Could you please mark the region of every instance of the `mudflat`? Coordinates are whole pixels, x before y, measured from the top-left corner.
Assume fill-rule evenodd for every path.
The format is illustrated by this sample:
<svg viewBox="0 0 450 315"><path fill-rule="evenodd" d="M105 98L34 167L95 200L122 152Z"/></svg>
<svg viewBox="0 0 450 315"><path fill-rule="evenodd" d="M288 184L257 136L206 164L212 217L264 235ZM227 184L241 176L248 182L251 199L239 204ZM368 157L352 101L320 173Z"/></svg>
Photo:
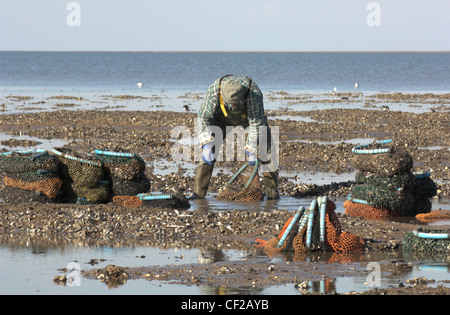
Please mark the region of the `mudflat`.
<svg viewBox="0 0 450 315"><path fill-rule="evenodd" d="M327 194L331 199L347 196L354 182L345 180L326 185L306 184L296 172L327 173L337 176L353 172L352 139L391 139L410 153L414 161L414 172L429 171L439 190L436 198L445 203L449 199L450 169L450 115L448 108L437 103L435 110L419 113L395 111L383 111L378 108L348 109L343 108L301 111L285 110L266 110L270 126L279 127L280 197L313 198ZM242 248L256 248L255 239L268 239L277 235L291 214L290 210L275 210L247 211L234 209L231 203L229 211L197 211L154 208L125 208L111 202L95 205L32 203L0 203L0 237L4 242L25 243L29 238L44 239L53 243L101 244L115 246L136 243L157 246L182 246L205 247L214 245ZM189 196L192 192L194 178L180 162L172 160L171 151L178 138L174 138L173 128L182 126L193 132L196 116L193 112L104 110L58 110L47 112L0 115L0 131L14 135L23 134L44 139L65 139L68 147L84 152L91 152L100 148L111 148L133 152L141 155L147 163L146 174L151 184L150 191L182 194ZM300 286L306 280L368 274L364 268L348 268L347 262L367 261L367 256L380 251L395 252L400 251L403 238L421 223L413 219L385 221L366 220L337 213L342 229L363 238L367 245L365 251L346 257L329 257L339 264L296 264L303 257L289 257L268 269L268 265L250 257L231 266L225 262L162 267L156 266L137 268L117 267L127 279L136 278L171 281L186 284L209 284L226 283L226 287L261 286L275 284L296 283ZM449 294L450 290L445 287L431 288L426 286L407 285L394 289L368 291L364 294ZM213 176L209 191L212 195L228 180L229 174L219 172ZM179 165L175 172L159 175L154 168L160 163ZM107 269L87 271L86 277L104 278ZM219 161L216 166L234 169L238 166L236 162ZM403 261L386 267L406 267L407 263ZM195 166L194 154L195 146L191 146L192 162ZM25 145L10 140L9 145Z"/></svg>

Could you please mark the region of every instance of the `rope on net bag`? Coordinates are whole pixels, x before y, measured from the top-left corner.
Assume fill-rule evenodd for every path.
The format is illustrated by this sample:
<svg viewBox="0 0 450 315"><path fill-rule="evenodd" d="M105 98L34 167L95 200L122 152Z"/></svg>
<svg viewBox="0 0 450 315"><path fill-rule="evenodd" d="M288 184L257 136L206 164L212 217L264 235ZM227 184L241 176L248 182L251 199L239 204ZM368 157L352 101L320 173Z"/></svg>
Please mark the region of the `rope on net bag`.
<svg viewBox="0 0 450 315"><path fill-rule="evenodd" d="M222 201L262 201L264 198L259 178L258 170L259 170L260 163L259 159L256 158L255 165L251 167L247 162L236 172L226 184L223 189L215 198Z"/></svg>
<svg viewBox="0 0 450 315"><path fill-rule="evenodd" d="M288 252L303 253L315 251L329 251L342 252L362 250L365 246L365 242L361 238L350 233L341 231L341 227L338 219L334 211L336 208L335 204L325 196L314 199L308 209L302 206L296 212L285 224L282 230L278 236L267 241L259 239L256 240L264 249L269 256L284 252Z"/></svg>
<svg viewBox="0 0 450 315"><path fill-rule="evenodd" d="M120 195L133 196L138 194L147 192L150 188L150 182L145 173L145 161L138 154L127 152L122 152L107 150L94 150L95 156L99 161L103 163L106 178L109 182L112 195Z"/></svg>
<svg viewBox="0 0 450 315"><path fill-rule="evenodd" d="M135 196L113 196L113 202L114 204L126 207L133 208L147 207L148 208L168 208L187 209L191 206L188 201L185 197L181 195L165 194L157 195L153 195L149 193L142 193Z"/></svg>
<svg viewBox="0 0 450 315"><path fill-rule="evenodd" d="M408 233L405 237L402 244L402 250L406 252L433 253L450 253L450 229L424 229L420 227L410 233Z"/></svg>

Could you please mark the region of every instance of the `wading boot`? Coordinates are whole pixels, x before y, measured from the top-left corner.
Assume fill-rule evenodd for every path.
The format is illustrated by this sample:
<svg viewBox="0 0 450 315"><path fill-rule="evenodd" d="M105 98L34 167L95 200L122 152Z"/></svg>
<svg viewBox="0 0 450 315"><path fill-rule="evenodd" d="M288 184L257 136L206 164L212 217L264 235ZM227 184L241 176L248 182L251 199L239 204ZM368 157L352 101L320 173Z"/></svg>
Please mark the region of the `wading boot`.
<svg viewBox="0 0 450 315"><path fill-rule="evenodd" d="M263 172L264 179L263 184L264 182L264 191L266 195L269 200L275 200L280 199L278 188L278 172L276 171L274 172Z"/></svg>
<svg viewBox="0 0 450 315"><path fill-rule="evenodd" d="M205 198L213 170L214 166L212 165L204 164L200 164L197 168L195 177L196 175L194 186L194 192L191 198L192 199L201 199Z"/></svg>

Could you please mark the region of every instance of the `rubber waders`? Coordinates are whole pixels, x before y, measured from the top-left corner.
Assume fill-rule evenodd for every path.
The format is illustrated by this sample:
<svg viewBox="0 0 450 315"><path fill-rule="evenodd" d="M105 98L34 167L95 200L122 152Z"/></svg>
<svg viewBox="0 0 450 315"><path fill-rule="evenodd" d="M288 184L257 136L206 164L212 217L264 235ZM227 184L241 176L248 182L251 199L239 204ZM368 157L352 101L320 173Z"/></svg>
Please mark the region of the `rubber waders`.
<svg viewBox="0 0 450 315"><path fill-rule="evenodd" d="M196 176L194 186L194 192L192 198L195 199L201 199L205 198L208 188L209 184L212 174L214 166L212 165L204 164L200 164L197 168L196 172Z"/></svg>
<svg viewBox="0 0 450 315"><path fill-rule="evenodd" d="M264 190L267 197L270 200L280 199L278 188L278 172L276 171L274 172L264 172L262 173L264 177Z"/></svg>

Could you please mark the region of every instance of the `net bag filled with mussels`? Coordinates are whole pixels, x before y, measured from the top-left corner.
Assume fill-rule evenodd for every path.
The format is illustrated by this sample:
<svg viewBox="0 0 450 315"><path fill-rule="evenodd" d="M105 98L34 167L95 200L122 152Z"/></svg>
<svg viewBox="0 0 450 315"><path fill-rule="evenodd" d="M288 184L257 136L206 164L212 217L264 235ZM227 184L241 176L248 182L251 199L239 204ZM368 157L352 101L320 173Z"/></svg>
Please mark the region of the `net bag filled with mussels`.
<svg viewBox="0 0 450 315"><path fill-rule="evenodd" d="M103 163L94 156L87 155L68 148L55 148L51 150L51 154L58 158L60 162L59 173L63 181L62 189L63 193L62 197L64 202L83 204L94 204L107 202L110 197L108 182L104 180Z"/></svg>
<svg viewBox="0 0 450 315"><path fill-rule="evenodd" d="M95 150L94 152L97 159L102 162L105 174L105 178L109 183L110 191L113 196L134 196L139 194L148 192L150 188L150 182L145 173L145 161L137 154L129 152L125 152L117 150L101 149L103 150Z"/></svg>
<svg viewBox="0 0 450 315"><path fill-rule="evenodd" d="M234 174L215 198L221 201L251 201L255 202L262 201L264 197L262 189L260 182L259 171L260 162L257 158L254 165L249 165L247 162Z"/></svg>
<svg viewBox="0 0 450 315"><path fill-rule="evenodd" d="M431 203L428 199L436 195L436 186L430 177L430 173L412 173L413 160L410 154L404 149L393 144L391 140L382 140L372 144L356 146L351 150L354 154L353 165L358 171L355 177L355 185L344 204L345 211L347 215L371 219L382 220L402 216L410 216L431 211Z"/></svg>
<svg viewBox="0 0 450 315"><path fill-rule="evenodd" d="M450 254L450 229L425 229L420 227L415 230L407 234L404 239L402 244L402 248L403 252L412 253L417 253L422 254L427 253L431 254L433 253Z"/></svg>
<svg viewBox="0 0 450 315"><path fill-rule="evenodd" d="M334 202L325 197L320 197L312 201L310 208L301 207L285 224L278 236L266 241L259 239L256 240L265 251L270 256L280 253L288 252L303 253L317 251L325 251L342 252L357 251L361 250L365 247L365 243L363 239L348 232L342 231L340 224L335 212L336 207Z"/></svg>
<svg viewBox="0 0 450 315"><path fill-rule="evenodd" d="M33 149L32 150L5 152L0 154L0 171L4 173L4 188L1 192L1 196L4 201L10 203L38 201L39 202L48 202L52 203L57 201L63 183L58 173L59 164L59 160L49 154L44 150Z"/></svg>
<svg viewBox="0 0 450 315"><path fill-rule="evenodd" d="M158 208L181 209L186 209L190 208L189 202L183 195L179 194L162 194L142 193L135 196L130 196L122 195L113 197L113 203L124 207L133 208Z"/></svg>

